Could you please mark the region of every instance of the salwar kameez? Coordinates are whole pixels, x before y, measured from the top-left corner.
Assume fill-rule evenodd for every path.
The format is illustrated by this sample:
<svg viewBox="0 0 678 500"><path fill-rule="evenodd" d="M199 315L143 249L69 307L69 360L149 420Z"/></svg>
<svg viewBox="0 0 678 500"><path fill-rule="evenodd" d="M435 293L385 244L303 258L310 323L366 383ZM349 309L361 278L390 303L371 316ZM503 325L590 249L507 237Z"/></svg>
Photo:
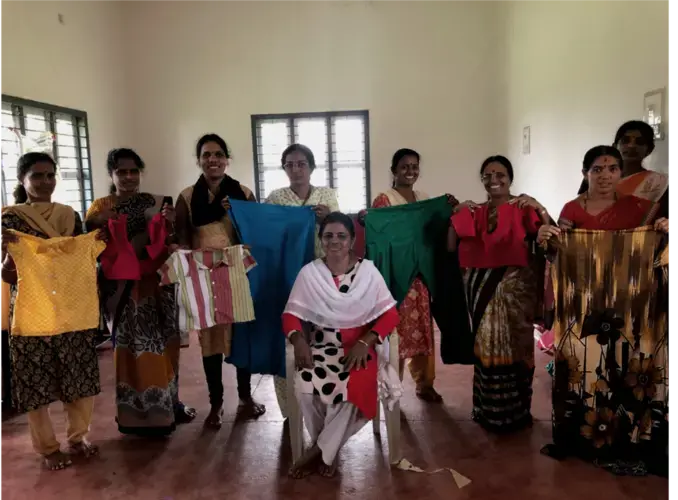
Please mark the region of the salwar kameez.
<svg viewBox="0 0 678 500"><path fill-rule="evenodd" d="M9 357L11 361L11 393L14 411L27 414L34 451L46 457L60 450L60 445L55 436L48 408L52 402L62 401L67 415L68 423L67 441L71 446L80 444L86 438L91 421L94 398L100 391L100 375L94 340L96 329L41 336L26 336L12 335L10 327L9 344ZM53 205L54 211L67 209L75 220L74 229L67 234L56 226L47 234L22 216L20 211L8 207L2 214L2 230L12 229L29 235L47 239L58 235L75 236L82 234L83 230L80 216L68 207ZM12 324L17 287L11 286L9 292L8 326ZM49 212L45 212L44 228L50 225Z"/></svg>

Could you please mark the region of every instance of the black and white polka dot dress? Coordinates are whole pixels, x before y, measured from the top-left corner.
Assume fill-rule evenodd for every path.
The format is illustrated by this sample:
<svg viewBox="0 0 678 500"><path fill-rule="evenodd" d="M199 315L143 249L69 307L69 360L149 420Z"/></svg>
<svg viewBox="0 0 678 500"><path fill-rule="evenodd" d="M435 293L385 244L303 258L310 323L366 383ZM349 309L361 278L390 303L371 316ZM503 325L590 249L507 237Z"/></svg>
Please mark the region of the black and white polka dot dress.
<svg viewBox="0 0 678 500"><path fill-rule="evenodd" d="M347 401L347 391L349 372L345 371L343 362L344 352L340 329L322 328L310 324L310 344L314 367L313 369L303 369L297 372L297 390L302 393L318 395L324 404L337 404ZM359 267L360 261L349 271L343 275L333 277L341 293L347 293Z"/></svg>

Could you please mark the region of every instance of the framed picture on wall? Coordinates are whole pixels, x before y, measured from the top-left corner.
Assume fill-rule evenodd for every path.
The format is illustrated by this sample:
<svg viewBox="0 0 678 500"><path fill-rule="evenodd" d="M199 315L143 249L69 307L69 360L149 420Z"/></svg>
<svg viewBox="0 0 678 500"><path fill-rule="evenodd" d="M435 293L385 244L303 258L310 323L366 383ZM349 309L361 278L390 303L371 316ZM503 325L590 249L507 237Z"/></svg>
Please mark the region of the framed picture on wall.
<svg viewBox="0 0 678 500"><path fill-rule="evenodd" d="M644 95L644 110L643 119L654 128L655 140L661 140L665 139L664 126L665 88L658 89L648 92Z"/></svg>

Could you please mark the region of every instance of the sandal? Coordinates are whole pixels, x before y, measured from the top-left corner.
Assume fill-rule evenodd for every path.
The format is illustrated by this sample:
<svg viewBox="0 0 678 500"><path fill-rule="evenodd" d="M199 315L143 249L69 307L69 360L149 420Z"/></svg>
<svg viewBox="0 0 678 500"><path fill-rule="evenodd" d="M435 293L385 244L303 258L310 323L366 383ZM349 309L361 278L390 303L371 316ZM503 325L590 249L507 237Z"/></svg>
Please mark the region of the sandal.
<svg viewBox="0 0 678 500"><path fill-rule="evenodd" d="M66 455L60 451L57 451L53 453L44 457L44 464L47 469L53 471L62 470L72 465L71 459Z"/></svg>
<svg viewBox="0 0 678 500"><path fill-rule="evenodd" d="M429 387L416 392L417 397L422 400L429 403L441 403L443 400L442 396L432 387Z"/></svg>
<svg viewBox="0 0 678 500"><path fill-rule="evenodd" d="M224 411L222 407L213 407L207 417L205 421L205 427L214 429L218 429L222 427Z"/></svg>
<svg viewBox="0 0 678 500"><path fill-rule="evenodd" d="M99 454L99 448L95 445L84 439L78 443L73 443L69 444L69 453L73 455L77 455L82 456L85 458L90 458Z"/></svg>
<svg viewBox="0 0 678 500"><path fill-rule="evenodd" d="M196 410L193 408L185 406L182 403L181 406L175 410L175 421L177 425L186 424L192 422L196 418L197 414Z"/></svg>
<svg viewBox="0 0 678 500"><path fill-rule="evenodd" d="M250 420L253 419L257 419L265 414L266 410L265 406L256 402L252 399L241 402L238 408L238 414L239 418Z"/></svg>

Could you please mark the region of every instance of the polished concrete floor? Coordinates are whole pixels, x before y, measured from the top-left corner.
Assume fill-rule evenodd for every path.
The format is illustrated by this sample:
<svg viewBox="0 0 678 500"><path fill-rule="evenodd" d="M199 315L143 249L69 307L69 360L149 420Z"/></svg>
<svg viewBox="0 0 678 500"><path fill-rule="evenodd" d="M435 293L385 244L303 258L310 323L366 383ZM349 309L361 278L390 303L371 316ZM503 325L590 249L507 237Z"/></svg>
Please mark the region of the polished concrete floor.
<svg viewBox="0 0 678 500"><path fill-rule="evenodd" d="M401 442L405 458L427 471L451 467L473 481L460 491L449 472L430 474L391 470L388 464L385 427L379 440L373 435L371 424L351 439L340 455L340 472L334 480L313 476L299 481L285 476L290 463L288 436L276 402L272 378L256 376L253 383L255 397L267 405L267 414L255 422L233 422L237 403L234 369L224 364L227 403L224 426L217 432L204 430L202 423L209 409L199 349L195 345L182 351L180 395L186 403L199 409L199 416L193 423L182 426L168 440L152 441L120 436L114 422L113 364L110 350L101 354L103 392L98 398L90 438L101 446L101 457L77 463L67 470L52 472L41 469L40 460L32 452L25 416L5 421L2 426L2 499L111 499L178 500L211 499L266 500L279 499L393 499L564 500L617 500L668 499L668 480L655 477L617 477L575 459L559 462L541 455L538 450L550 440L550 380L543 367L549 359L539 355L533 412L536 422L532 429L510 436L490 436L470 420L472 368L440 366L435 384L445 400L443 405L428 405L416 399L411 381L407 378ZM51 409L57 431L63 436L66 423L59 403Z"/></svg>

